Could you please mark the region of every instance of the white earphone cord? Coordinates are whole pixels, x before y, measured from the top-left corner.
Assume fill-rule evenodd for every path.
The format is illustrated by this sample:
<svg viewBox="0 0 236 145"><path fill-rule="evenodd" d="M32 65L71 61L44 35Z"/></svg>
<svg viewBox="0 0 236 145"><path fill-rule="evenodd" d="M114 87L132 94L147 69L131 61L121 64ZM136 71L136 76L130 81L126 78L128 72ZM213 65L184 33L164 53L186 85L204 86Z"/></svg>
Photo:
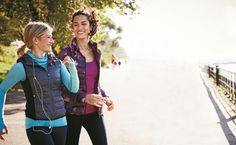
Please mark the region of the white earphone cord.
<svg viewBox="0 0 236 145"><path fill-rule="evenodd" d="M45 134L51 134L52 130L53 130L52 123L52 122L47 112L45 111L43 99L43 91L41 86L35 75L34 62L33 60L33 83L36 94L36 95L38 98L41 104L42 109L44 113L44 114L49 121L50 123L49 127L50 131L48 132L45 131L40 129L35 129L33 125L33 131L37 132L41 132ZM39 95L37 90L36 83L38 84L40 91L40 95Z"/></svg>

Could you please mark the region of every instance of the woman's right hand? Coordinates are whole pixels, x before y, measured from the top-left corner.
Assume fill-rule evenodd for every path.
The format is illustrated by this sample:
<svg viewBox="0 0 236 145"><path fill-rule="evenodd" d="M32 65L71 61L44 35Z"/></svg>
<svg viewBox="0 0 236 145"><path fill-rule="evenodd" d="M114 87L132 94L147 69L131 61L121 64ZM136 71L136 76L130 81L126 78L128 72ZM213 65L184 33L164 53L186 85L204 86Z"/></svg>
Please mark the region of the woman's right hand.
<svg viewBox="0 0 236 145"><path fill-rule="evenodd" d="M107 102L103 99L105 98L100 95L96 94L89 94L87 95L86 96L84 100L85 103L99 107L103 107L101 106Z"/></svg>
<svg viewBox="0 0 236 145"><path fill-rule="evenodd" d="M5 140L3 136L4 134L8 134L8 131L7 126L5 126L2 131L1 133L0 131L0 140Z"/></svg>

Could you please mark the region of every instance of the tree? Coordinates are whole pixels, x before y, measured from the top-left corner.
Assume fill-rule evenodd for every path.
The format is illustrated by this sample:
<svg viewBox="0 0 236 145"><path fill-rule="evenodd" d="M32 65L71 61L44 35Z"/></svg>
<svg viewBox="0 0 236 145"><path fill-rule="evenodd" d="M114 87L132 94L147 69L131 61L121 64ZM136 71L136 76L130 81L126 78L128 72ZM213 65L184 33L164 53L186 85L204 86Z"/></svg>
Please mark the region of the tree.
<svg viewBox="0 0 236 145"><path fill-rule="evenodd" d="M22 40L23 38L22 32L25 25L30 21L44 21L49 23L54 29L54 35L56 42L55 41L54 51L57 52L61 47L66 45L70 41L73 36L70 30L71 16L75 11L83 6L87 6L95 8L99 11L99 15L104 17L104 13L109 9L114 8L112 9L117 9L118 12L122 14L133 13L136 9L135 0L125 0L127 1L119 0L1 0L0 3L0 44L9 45L12 40L18 39ZM102 17L101 23L104 30L106 26L110 27L113 25L109 25L108 19ZM95 38L102 40L104 40L106 33L102 35Z"/></svg>

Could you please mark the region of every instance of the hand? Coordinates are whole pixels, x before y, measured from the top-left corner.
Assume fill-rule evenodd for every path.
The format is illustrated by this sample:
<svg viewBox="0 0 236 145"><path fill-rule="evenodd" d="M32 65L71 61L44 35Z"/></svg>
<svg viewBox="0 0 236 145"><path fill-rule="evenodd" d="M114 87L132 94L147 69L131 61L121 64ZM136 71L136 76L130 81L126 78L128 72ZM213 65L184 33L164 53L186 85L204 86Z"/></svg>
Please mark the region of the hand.
<svg viewBox="0 0 236 145"><path fill-rule="evenodd" d="M4 131L0 133L0 140L5 140L3 137L4 134L8 134L8 130L6 126L3 130Z"/></svg>
<svg viewBox="0 0 236 145"><path fill-rule="evenodd" d="M63 61L64 64L73 64L74 62L74 61L70 56L66 56Z"/></svg>
<svg viewBox="0 0 236 145"><path fill-rule="evenodd" d="M114 109L114 104L112 100L110 98L106 97L105 98L107 107L108 105L107 110L110 111Z"/></svg>
<svg viewBox="0 0 236 145"><path fill-rule="evenodd" d="M106 103L104 99L101 95L95 94L89 94L85 97L84 101L85 103L99 107L103 107L101 106Z"/></svg>

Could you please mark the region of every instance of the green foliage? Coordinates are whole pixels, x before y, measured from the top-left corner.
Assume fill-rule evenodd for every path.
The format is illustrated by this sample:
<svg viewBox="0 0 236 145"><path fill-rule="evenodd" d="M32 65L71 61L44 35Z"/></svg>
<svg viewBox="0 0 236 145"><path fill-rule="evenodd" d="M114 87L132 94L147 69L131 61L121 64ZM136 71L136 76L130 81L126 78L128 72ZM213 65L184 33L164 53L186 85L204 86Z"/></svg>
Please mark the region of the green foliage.
<svg viewBox="0 0 236 145"><path fill-rule="evenodd" d="M111 63L112 56L111 58L112 54L111 52L103 52L102 55L103 60L102 61L102 65L101 63L102 67L104 67Z"/></svg>
<svg viewBox="0 0 236 145"><path fill-rule="evenodd" d="M0 45L0 51L1 55L0 58L0 62L10 64L14 64L12 63L16 62L17 55L16 54L16 47L12 46L11 47L7 47L2 45Z"/></svg>
<svg viewBox="0 0 236 145"><path fill-rule="evenodd" d="M16 61L17 57L16 54L16 48L12 46L11 47L7 47L2 45L0 45L0 69L1 67L0 72L0 81L3 80L3 79L10 68Z"/></svg>
<svg viewBox="0 0 236 145"><path fill-rule="evenodd" d="M1 80L0 78L1 81L2 79L5 75L9 69L10 68L10 64L4 63L5 62L0 62L0 67L1 67L0 72L0 76Z"/></svg>
<svg viewBox="0 0 236 145"><path fill-rule="evenodd" d="M100 31L95 35L93 39L98 42L102 49L106 49L105 52L109 51L112 53L115 49L119 47L119 41L120 37L111 38L109 33L113 31L117 34L122 33L122 27L117 27L113 21L104 15L109 9L116 9L118 13L123 14L133 13L137 8L134 0L125 0L127 1L119 0L1 0L0 7L0 44L8 45L9 46L11 42L17 39L19 40L23 40L23 36L22 33L25 26L29 21L43 21L48 23L55 29L53 34L55 41L53 51L56 53L60 51L60 49L70 42L73 36L71 30L71 18L74 12L78 9L82 7L87 6L96 9L100 18Z"/></svg>

